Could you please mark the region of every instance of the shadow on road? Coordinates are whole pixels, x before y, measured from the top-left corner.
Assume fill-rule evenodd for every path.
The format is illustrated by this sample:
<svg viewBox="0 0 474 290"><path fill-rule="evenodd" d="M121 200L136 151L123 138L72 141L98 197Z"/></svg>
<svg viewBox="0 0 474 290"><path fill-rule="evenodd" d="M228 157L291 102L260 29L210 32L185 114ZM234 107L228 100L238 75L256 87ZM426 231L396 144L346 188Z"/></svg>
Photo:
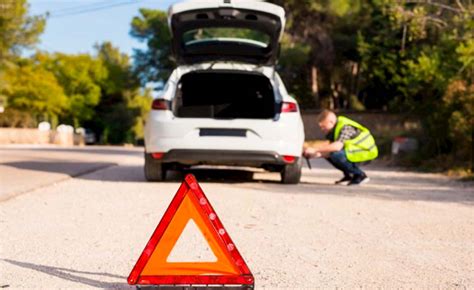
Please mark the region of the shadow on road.
<svg viewBox="0 0 474 290"><path fill-rule="evenodd" d="M55 152L70 153L92 154L109 155L117 155L136 156L143 157L143 148L138 147L131 150L130 148L122 147L111 147L103 146L105 147L97 146L90 147L86 146L84 147L80 147L62 148L58 147L44 148L36 148L32 147L20 148L14 148L2 147L0 151L27 151L51 153Z"/></svg>
<svg viewBox="0 0 474 290"><path fill-rule="evenodd" d="M217 183L233 183L254 182L258 181L254 179L254 172L249 170L229 169L221 169L197 168L195 169L190 169L186 170L181 173L174 172L174 175L170 174L172 179L179 181L183 179L185 175L189 174L193 174L196 178L202 182Z"/></svg>
<svg viewBox="0 0 474 290"><path fill-rule="evenodd" d="M182 172L173 170L168 171L166 181L163 182L183 182L185 174L193 174L200 182L219 183L240 183L257 181L253 179L254 172L248 170L228 169L224 169L192 168ZM93 174L88 174L77 177L81 179L91 180L127 182L146 182L144 174L144 170L142 165L121 165L119 166L115 166L106 170L94 172Z"/></svg>
<svg viewBox="0 0 474 290"><path fill-rule="evenodd" d="M101 273L81 271L71 269L49 266L41 265L30 263L11 260L7 259L2 260L6 262L16 266L37 271L56 277L69 281L78 283L92 287L107 289L134 289L125 283L111 282L106 282L98 280L100 276L109 278L113 278L120 279L126 282L126 277L121 276L102 272ZM80 275L88 275L97 276L98 279L87 278Z"/></svg>
<svg viewBox="0 0 474 290"><path fill-rule="evenodd" d="M80 176L89 173L112 166L118 164L109 162L81 162L73 161L69 162L63 161L14 161L12 162L0 163L0 165L13 167L19 169L31 170L47 172L56 173L66 174L72 177Z"/></svg>
<svg viewBox="0 0 474 290"><path fill-rule="evenodd" d="M82 179L91 180L128 182L146 182L143 171L143 165L124 165L116 166L118 163L104 162L93 162L63 161L49 160L47 161L17 161L0 163L0 165L26 170L30 170L54 173L59 173ZM206 182L227 183L252 182L254 173L252 171L231 169L213 169L193 168L182 172L171 170L168 172L166 182L181 182L186 174L194 174L198 179ZM101 170L107 168L108 170Z"/></svg>

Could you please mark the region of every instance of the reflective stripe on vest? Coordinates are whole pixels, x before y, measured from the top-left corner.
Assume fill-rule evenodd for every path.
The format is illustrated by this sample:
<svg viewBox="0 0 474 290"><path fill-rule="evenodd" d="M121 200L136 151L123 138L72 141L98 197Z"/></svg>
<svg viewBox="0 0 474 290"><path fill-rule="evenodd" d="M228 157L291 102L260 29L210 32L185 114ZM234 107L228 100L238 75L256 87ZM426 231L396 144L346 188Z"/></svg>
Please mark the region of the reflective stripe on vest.
<svg viewBox="0 0 474 290"><path fill-rule="evenodd" d="M368 133L364 136L365 137L359 140L355 143L354 143L355 145L359 144L363 142L372 135L369 133Z"/></svg>
<svg viewBox="0 0 474 290"><path fill-rule="evenodd" d="M352 153L363 152L369 150L369 151L373 149L373 148L377 146L374 143L372 146L366 149L362 149L348 150L351 154Z"/></svg>
<svg viewBox="0 0 474 290"><path fill-rule="evenodd" d="M344 141L344 149L346 153L347 159L352 162L362 162L375 159L378 155L378 149L375 143L375 140L371 134L369 130L360 124L348 118L339 115L336 126L334 136L334 141L338 139L342 129L346 125L348 125L356 128L360 130L360 134L354 138L349 140Z"/></svg>

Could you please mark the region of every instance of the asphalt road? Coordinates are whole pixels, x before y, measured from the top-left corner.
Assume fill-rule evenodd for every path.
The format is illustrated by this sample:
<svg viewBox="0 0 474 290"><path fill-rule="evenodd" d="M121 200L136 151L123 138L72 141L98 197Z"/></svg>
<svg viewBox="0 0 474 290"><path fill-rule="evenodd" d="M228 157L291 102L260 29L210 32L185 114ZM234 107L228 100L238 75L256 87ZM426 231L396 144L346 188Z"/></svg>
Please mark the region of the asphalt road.
<svg viewBox="0 0 474 290"><path fill-rule="evenodd" d="M472 183L461 183L439 175L405 172L394 168L366 167L371 183L358 187L336 186L332 184L340 175L321 161L313 161L314 170L305 169L302 183L296 186L280 185L278 174L239 170L203 168L192 170L227 230L255 276L256 288L381 288L474 288L474 192ZM179 186L182 176L173 173L171 182L146 183L142 172L143 148L99 147L71 148L19 146L8 146L0 148L0 288L112 288L129 289L125 280ZM210 255L191 228L178 243L173 259L198 259Z"/></svg>

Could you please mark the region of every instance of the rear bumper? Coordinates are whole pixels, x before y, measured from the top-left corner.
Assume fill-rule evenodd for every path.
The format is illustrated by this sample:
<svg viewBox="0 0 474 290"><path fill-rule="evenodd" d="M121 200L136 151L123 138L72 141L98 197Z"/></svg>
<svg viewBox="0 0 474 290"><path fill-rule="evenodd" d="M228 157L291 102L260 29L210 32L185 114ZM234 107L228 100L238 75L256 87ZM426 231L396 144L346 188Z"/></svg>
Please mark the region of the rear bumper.
<svg viewBox="0 0 474 290"><path fill-rule="evenodd" d="M297 114L281 117L279 121L269 120L242 119L224 120L200 118L175 118L170 111L152 111L148 117L145 129L145 147L147 153L158 152L168 152L172 150L217 150L271 152L276 152L281 155L301 156L304 140L304 134L301 117ZM206 134L208 130L217 131L224 134L220 135L215 132L210 135ZM246 134L239 134L244 130Z"/></svg>
<svg viewBox="0 0 474 290"><path fill-rule="evenodd" d="M283 165L287 164L281 155L272 151L251 151L229 150L201 150L175 149L166 152L160 160L164 163L177 163L185 165L219 165L240 166L259 167L263 167L266 165Z"/></svg>

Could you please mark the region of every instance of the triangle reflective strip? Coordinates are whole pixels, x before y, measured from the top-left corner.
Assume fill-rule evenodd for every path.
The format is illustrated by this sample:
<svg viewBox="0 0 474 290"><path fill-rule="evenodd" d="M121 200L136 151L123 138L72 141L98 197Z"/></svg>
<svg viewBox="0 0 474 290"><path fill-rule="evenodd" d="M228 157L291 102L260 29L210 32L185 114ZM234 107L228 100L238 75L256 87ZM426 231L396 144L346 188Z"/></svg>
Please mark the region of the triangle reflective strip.
<svg viewBox="0 0 474 290"><path fill-rule="evenodd" d="M132 271L127 282L132 285L139 284L143 285L186 284L234 284L253 285L254 281L252 274L226 231L193 175L188 175L183 182ZM217 261L213 262L169 262L168 258L190 219L194 222L208 244Z"/></svg>

